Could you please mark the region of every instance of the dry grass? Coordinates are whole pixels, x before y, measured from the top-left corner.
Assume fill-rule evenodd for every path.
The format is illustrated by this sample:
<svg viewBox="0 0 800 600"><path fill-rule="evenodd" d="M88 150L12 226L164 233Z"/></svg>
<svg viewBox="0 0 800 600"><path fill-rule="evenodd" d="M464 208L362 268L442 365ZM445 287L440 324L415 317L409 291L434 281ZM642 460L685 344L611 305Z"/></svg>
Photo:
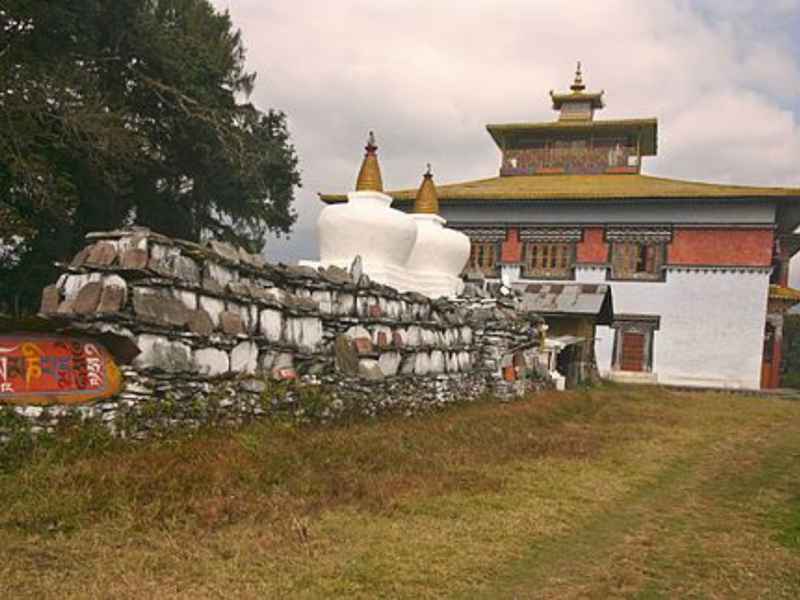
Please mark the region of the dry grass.
<svg viewBox="0 0 800 600"><path fill-rule="evenodd" d="M685 394L662 390L612 387L581 393L539 395L525 402L464 407L421 419L391 419L348 426L297 429L283 424L258 424L239 431L221 431L139 445L111 443L89 450L73 445L45 448L0 479L0 597L118 598L535 597L797 597L800 593L800 494L800 403L720 394Z"/></svg>

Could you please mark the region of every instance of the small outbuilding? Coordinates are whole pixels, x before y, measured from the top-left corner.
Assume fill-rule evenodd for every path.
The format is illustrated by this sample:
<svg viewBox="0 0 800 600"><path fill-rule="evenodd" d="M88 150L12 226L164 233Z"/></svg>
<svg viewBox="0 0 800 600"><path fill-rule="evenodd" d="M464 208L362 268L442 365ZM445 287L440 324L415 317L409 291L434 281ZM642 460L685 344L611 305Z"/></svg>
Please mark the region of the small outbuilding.
<svg viewBox="0 0 800 600"><path fill-rule="evenodd" d="M565 387L571 387L598 377L594 350L597 325L611 325L614 319L612 295L610 286L602 284L575 284L532 284L517 287L523 290L522 305L525 310L536 312L546 320L547 332L544 348L552 348L555 364L549 367L563 376Z"/></svg>

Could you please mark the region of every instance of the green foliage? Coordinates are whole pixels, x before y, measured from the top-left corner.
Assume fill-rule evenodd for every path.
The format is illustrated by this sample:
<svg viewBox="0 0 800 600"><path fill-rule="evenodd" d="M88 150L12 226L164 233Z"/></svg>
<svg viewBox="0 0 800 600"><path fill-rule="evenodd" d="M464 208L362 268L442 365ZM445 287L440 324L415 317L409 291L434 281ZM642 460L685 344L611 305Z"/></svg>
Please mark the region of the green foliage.
<svg viewBox="0 0 800 600"><path fill-rule="evenodd" d="M283 112L262 112L243 100L253 89L255 74L244 70L244 46L227 13L217 13L208 0L79 0L55 3L44 0L11 0L0 7L0 256L0 303L22 310L35 308L41 287L53 279L52 261L66 259L78 250L87 231L137 223L173 236L196 240L215 236L259 251L268 231L288 232L296 217L291 208L294 189L300 183L295 152L290 142Z"/></svg>
<svg viewBox="0 0 800 600"><path fill-rule="evenodd" d="M11 469L30 456L35 445L34 437L30 431L30 424L28 420L18 415L9 407L0 407L0 434L8 439L0 448L0 473Z"/></svg>
<svg viewBox="0 0 800 600"><path fill-rule="evenodd" d="M42 431L35 433L32 429L34 424L28 419L19 415L10 407L0 407L0 431L9 439L0 446L0 474L12 472L35 463L58 464L90 453L102 455L104 451L120 445L120 441L115 439L107 427L98 419L84 421L77 417L71 418L62 418L58 426L53 433Z"/></svg>

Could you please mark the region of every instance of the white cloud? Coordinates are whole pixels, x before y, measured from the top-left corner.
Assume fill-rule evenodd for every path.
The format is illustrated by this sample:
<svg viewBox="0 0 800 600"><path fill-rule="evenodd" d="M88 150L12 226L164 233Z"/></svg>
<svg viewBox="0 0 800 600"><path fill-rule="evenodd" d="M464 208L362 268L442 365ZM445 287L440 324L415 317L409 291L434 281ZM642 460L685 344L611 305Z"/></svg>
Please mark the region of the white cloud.
<svg viewBox="0 0 800 600"><path fill-rule="evenodd" d="M438 183L496 175L500 156L483 126L488 122L554 119L546 92L568 87L576 59L584 60L586 82L592 89L605 88L608 107L598 118L653 116L659 117L659 155L645 162L645 171L664 176L745 183L800 186L800 122L790 108L800 89L800 57L792 54L791 31L781 24L800 14L800 0L770 2L706 0L616 0L561 3L525 0L365 1L361 0L309 1L214 0L219 8L230 8L235 24L243 29L250 68L259 72L254 99L262 108L276 107L287 111L305 182L296 202L301 218L291 243L273 243L271 255L283 259L314 255L313 230L319 207L317 191L344 192L353 186L367 130L376 130L385 182L389 188L416 186L427 161L432 162Z"/></svg>

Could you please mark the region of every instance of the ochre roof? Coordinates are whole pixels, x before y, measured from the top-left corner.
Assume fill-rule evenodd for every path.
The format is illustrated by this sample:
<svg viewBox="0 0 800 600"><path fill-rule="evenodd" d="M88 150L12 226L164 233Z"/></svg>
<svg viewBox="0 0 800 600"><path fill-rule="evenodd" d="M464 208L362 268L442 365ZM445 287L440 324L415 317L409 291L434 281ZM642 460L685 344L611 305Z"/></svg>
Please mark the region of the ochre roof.
<svg viewBox="0 0 800 600"><path fill-rule="evenodd" d="M588 134L590 129L599 134L615 131L638 131L642 132L641 149L641 154L645 156L654 156L657 151L657 118L643 118L641 119L598 120L564 120L548 122L489 124L485 126L499 148L503 148L502 139L510 134L538 136L545 138L557 133L568 132L575 132Z"/></svg>
<svg viewBox="0 0 800 600"><path fill-rule="evenodd" d="M778 285L770 285L769 292L769 299L787 301L796 303L800 303L800 291L792 288Z"/></svg>
<svg viewBox="0 0 800 600"><path fill-rule="evenodd" d="M754 187L748 186L713 184L662 178L636 174L601 174L597 175L533 175L507 176L436 186L437 193L440 203L455 200L501 200L532 201L561 200L579 201L592 200L679 199L772 198L791 197L800 198L800 188ZM385 192L395 199L402 201L414 201L417 189ZM346 195L319 194L322 201L329 203L346 201Z"/></svg>

